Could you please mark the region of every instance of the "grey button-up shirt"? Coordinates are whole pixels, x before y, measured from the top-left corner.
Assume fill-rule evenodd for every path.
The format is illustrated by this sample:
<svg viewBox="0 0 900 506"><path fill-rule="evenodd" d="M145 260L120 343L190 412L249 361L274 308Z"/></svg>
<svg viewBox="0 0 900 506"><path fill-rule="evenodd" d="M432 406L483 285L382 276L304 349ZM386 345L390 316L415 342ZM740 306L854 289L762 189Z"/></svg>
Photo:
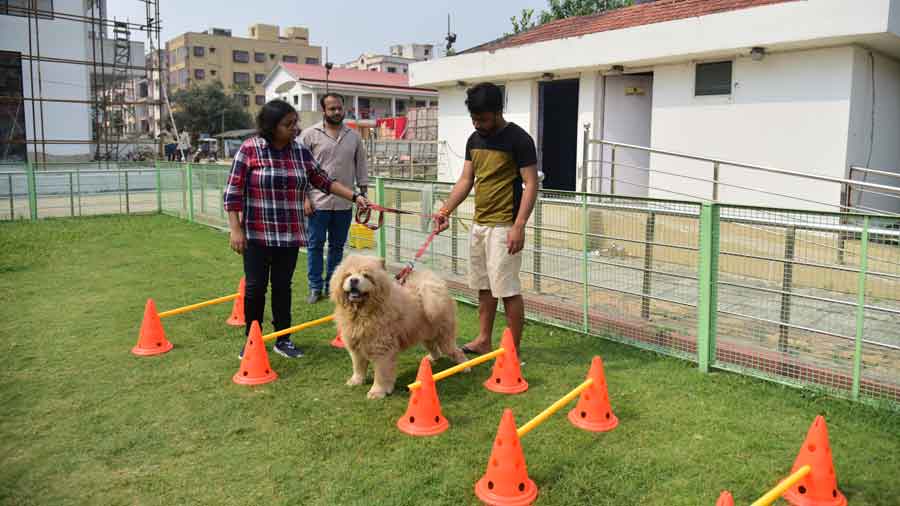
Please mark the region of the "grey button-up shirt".
<svg viewBox="0 0 900 506"><path fill-rule="evenodd" d="M327 133L321 121L303 131L300 136L300 142L310 149L323 170L334 180L339 182L349 188L368 186L367 162L365 149L361 138L354 130L342 125L340 133L336 139ZM351 209L352 203L342 198L322 192L311 188L310 197L315 208L319 210L344 210Z"/></svg>

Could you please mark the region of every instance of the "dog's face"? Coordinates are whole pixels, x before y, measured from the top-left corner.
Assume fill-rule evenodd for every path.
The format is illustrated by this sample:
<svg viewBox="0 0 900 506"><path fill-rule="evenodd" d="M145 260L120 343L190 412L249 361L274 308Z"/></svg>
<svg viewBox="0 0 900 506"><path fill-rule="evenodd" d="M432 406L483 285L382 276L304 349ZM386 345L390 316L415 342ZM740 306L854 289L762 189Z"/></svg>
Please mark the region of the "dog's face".
<svg viewBox="0 0 900 506"><path fill-rule="evenodd" d="M351 255L344 259L332 277L330 290L332 298L335 303L359 306L365 304L369 299L378 295L380 291L386 289L385 283L390 281L384 266L384 262L380 258L367 256Z"/></svg>

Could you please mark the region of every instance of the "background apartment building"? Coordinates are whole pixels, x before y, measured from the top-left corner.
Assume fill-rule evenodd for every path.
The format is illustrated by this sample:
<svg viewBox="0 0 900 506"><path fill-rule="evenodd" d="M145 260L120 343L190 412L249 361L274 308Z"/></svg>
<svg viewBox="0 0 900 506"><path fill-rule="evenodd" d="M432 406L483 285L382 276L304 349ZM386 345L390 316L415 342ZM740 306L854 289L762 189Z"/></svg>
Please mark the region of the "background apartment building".
<svg viewBox="0 0 900 506"><path fill-rule="evenodd" d="M304 27L286 27L283 37L277 25L255 24L250 26L248 38L232 36L231 30L214 28L203 33L187 32L168 41L166 47L169 57L169 93L188 88L193 82L200 86L218 79L230 93L235 84L246 88L247 92L238 92L242 102L252 115L266 101L262 84L268 74L277 63L321 64L321 47L309 45L309 30Z"/></svg>
<svg viewBox="0 0 900 506"><path fill-rule="evenodd" d="M382 54L366 53L361 55L356 59L340 66L344 68L391 73L408 74L408 68L410 64L420 61L431 60L434 56L433 44L400 44L390 46L390 54Z"/></svg>

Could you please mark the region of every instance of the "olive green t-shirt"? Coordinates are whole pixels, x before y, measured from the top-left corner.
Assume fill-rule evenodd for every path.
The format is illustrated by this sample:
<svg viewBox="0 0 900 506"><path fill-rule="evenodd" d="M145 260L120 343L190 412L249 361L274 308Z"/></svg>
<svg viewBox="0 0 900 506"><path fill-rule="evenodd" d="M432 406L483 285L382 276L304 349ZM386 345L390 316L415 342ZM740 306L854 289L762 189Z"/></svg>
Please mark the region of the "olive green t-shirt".
<svg viewBox="0 0 900 506"><path fill-rule="evenodd" d="M530 135L514 123L509 122L499 131L487 138L475 131L469 138L466 147L465 159L472 162L475 176L475 205L474 222L481 225L509 225L515 222L521 200L523 190L520 169L537 163L535 144Z"/></svg>

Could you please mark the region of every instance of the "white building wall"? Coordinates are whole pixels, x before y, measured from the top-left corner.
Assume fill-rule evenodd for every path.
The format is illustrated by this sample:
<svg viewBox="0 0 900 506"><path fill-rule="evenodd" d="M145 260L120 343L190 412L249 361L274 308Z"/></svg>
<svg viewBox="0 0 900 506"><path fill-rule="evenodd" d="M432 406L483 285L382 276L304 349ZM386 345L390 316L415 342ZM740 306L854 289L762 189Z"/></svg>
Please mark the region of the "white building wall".
<svg viewBox="0 0 900 506"><path fill-rule="evenodd" d="M32 120L32 102L27 100L23 103L28 140L38 139L42 136L48 140L76 140L89 141L91 137L90 105L86 104L43 102L43 123L41 123L40 104L35 103L35 118ZM89 100L89 67L84 65L40 62L40 88L38 81L38 62L22 61L24 97L31 97L31 75L30 70L34 70L34 98L41 96L48 99ZM91 58L88 53L87 24L74 21L39 19L37 30L40 34L40 54L45 57L85 60ZM0 50L29 54L28 22L26 17L2 15L0 19ZM91 144L47 145L47 155L85 155L91 152ZM82 0L54 0L54 11L84 15ZM31 51L37 52L38 39L32 19ZM34 153L36 146L32 144L28 146L29 153ZM34 162L33 157L29 154L29 159Z"/></svg>
<svg viewBox="0 0 900 506"><path fill-rule="evenodd" d="M439 104L438 139L447 143L439 152L438 181L456 182L462 172L466 144L469 137L474 131L469 113L465 104L466 97L465 88L458 86L439 89ZM536 102L537 84L535 80L503 81L494 82L505 87L504 119L515 123L537 140L537 115Z"/></svg>
<svg viewBox="0 0 900 506"><path fill-rule="evenodd" d="M446 143L439 150L438 181L453 182L457 180L462 172L465 154L465 148L469 135L473 130L470 117L465 104L465 89L459 86L439 88L439 100L440 104L438 127L438 140Z"/></svg>
<svg viewBox="0 0 900 506"><path fill-rule="evenodd" d="M694 97L694 63L661 66L654 68L654 96L652 128L652 147L842 178L846 168L851 88L855 50L852 46L828 49L771 54L758 63L744 57L735 59L733 70L733 92L730 96ZM659 173L663 171L708 178L712 177L712 164L654 154L651 158L650 196L662 198L712 197L712 184ZM840 198L840 185L724 166L719 169L721 181L837 205ZM726 202L778 207L786 205L832 210L837 207L803 203L783 197L721 186L718 199Z"/></svg>
<svg viewBox="0 0 900 506"><path fill-rule="evenodd" d="M849 144L847 158L847 167L852 165L893 172L900 174L900 101L900 62L864 48L853 48L853 75L849 130ZM851 194L852 205L900 213L900 196L894 198L857 192ZM855 174L853 178L880 184L900 186L900 179L888 176Z"/></svg>

